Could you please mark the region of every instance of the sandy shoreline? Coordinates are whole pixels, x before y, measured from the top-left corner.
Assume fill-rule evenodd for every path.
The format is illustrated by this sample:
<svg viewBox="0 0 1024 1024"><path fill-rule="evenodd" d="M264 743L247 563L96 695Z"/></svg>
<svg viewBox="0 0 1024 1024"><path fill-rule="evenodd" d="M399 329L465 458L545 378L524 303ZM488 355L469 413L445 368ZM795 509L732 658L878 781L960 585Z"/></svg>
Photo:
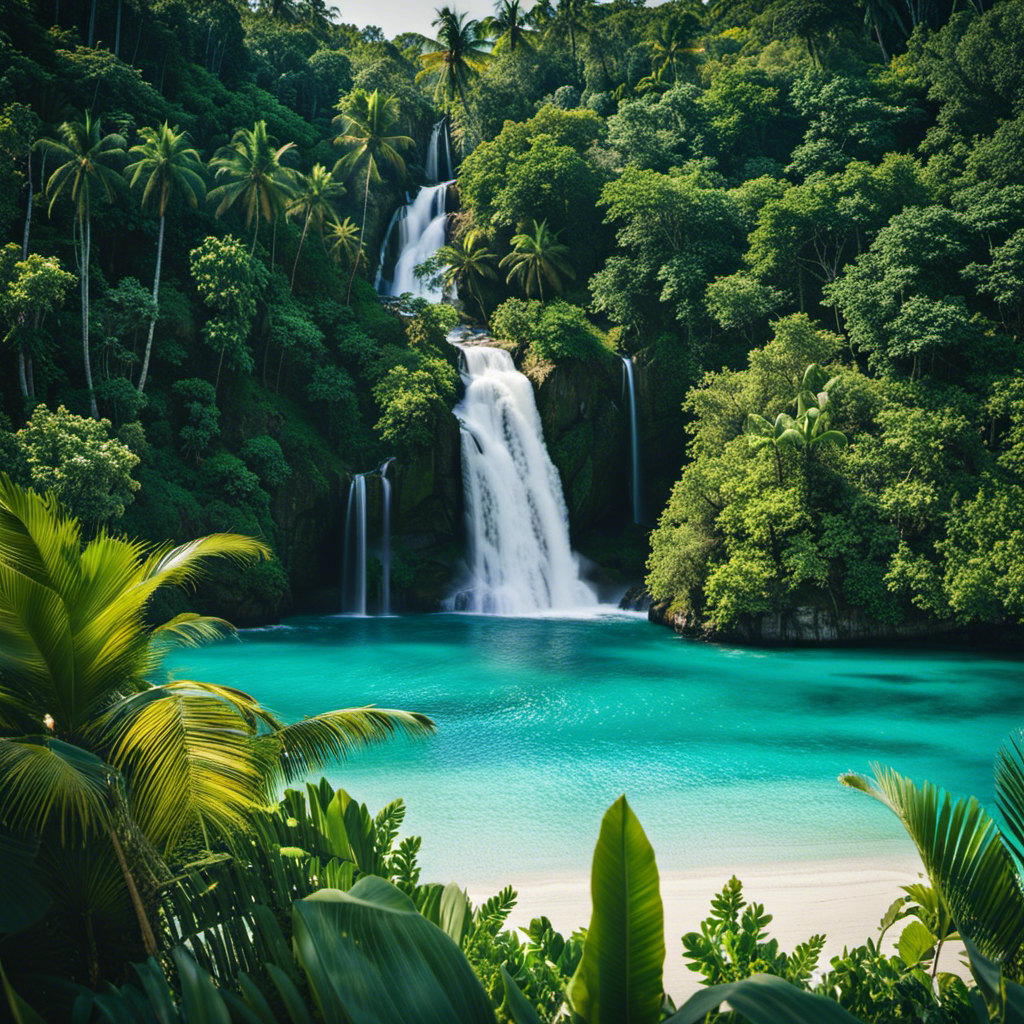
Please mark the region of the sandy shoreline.
<svg viewBox="0 0 1024 1024"><path fill-rule="evenodd" d="M665 910L666 938L665 988L678 1002L698 989L700 976L688 970L682 958L681 935L697 928L708 912L711 899L734 873L742 880L746 900L760 902L773 917L769 932L786 952L815 933L827 934L822 965L846 946L860 945L867 937L877 938L879 921L894 899L901 895L900 886L916 881L923 868L916 857L864 857L831 861L766 863L661 873L661 892ZM589 922L591 907L588 874L554 879L533 878L518 884L510 877L496 884L476 883L467 886L474 903L486 899L508 883L515 887L520 897L507 923L512 929L526 926L533 917L546 914L563 935ZM956 958L943 956L942 969L954 970ZM887 935L885 949L889 952L897 932L895 928Z"/></svg>

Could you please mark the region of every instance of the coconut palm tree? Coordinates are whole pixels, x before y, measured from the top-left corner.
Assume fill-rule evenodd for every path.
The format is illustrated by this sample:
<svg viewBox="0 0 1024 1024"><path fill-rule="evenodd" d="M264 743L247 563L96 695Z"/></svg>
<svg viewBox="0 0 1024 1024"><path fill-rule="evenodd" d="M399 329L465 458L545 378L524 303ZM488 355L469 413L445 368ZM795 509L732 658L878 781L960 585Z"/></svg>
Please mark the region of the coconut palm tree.
<svg viewBox="0 0 1024 1024"><path fill-rule="evenodd" d="M334 180L332 172L327 170L324 165L317 163L313 167L309 176L301 176L298 180L298 192L288 205L288 214L303 216L303 227L291 275L290 290L294 290L295 276L304 241L311 221L316 222L322 243L326 249L324 237L324 221L337 222L338 216L334 203L346 193L344 185Z"/></svg>
<svg viewBox="0 0 1024 1024"><path fill-rule="evenodd" d="M486 30L481 22L467 19L466 15L445 6L436 10L437 18L431 23L438 31L437 40L425 45L437 47L419 56L423 69L416 76L416 82L437 75L434 95L435 102L453 102L457 96L468 113L466 89L473 75L483 70L490 56Z"/></svg>
<svg viewBox="0 0 1024 1024"><path fill-rule="evenodd" d="M533 34L528 27L528 15L523 11L520 0L498 0L495 6L496 14L481 21L482 29L495 40L494 51L499 52L505 48L514 53L518 45L529 46L529 37Z"/></svg>
<svg viewBox="0 0 1024 1024"><path fill-rule="evenodd" d="M255 221L251 252L255 250L261 216L273 226L274 236L270 261L273 266L277 223L294 194L294 172L282 164L282 158L294 149L295 144L290 142L278 147L268 134L266 121L258 120L252 130L244 129L237 130L230 143L218 150L210 163L220 184L209 193L209 200L217 204L215 216L220 217L240 199L243 205L246 227Z"/></svg>
<svg viewBox="0 0 1024 1024"><path fill-rule="evenodd" d="M337 262L343 257L350 264L356 260L359 249L359 229L349 216L342 221L329 224L327 230L331 243L328 250L333 259Z"/></svg>
<svg viewBox="0 0 1024 1024"><path fill-rule="evenodd" d="M465 285L477 303L485 324L487 321L487 314L477 286L477 281L486 278L496 280L498 276L491 264L497 256L487 248L487 239L480 230L472 229L462 238L449 243L439 249L436 255L438 263L443 270L442 277L445 290L453 290Z"/></svg>
<svg viewBox="0 0 1024 1024"><path fill-rule="evenodd" d="M262 542L236 534L215 534L176 547L128 540L102 533L83 547L80 524L50 496L21 488L0 474L0 827L10 832L47 837L60 845L99 842L116 853L148 953L157 948L126 851L138 835L147 847L168 855L188 836L230 833L245 824L250 809L265 804L283 781L398 732L424 736L433 726L425 716L371 707L330 712L288 726L240 690L189 680L157 682L164 654L175 645L197 645L222 635L231 628L224 620L187 613L155 625L147 617L153 595L161 587L190 585L211 557L227 557L243 564L270 554Z"/></svg>
<svg viewBox="0 0 1024 1024"><path fill-rule="evenodd" d="M203 162L187 133L165 122L158 128L143 128L139 131L143 141L129 150L129 158L134 159L125 170L125 175L132 187L143 185L141 204L144 209L154 205L159 219L157 254L152 295L153 310L150 319L144 356L138 384L138 394L142 394L146 383L158 310L158 301L162 262L166 211L171 200L178 195L194 209L205 199L206 191Z"/></svg>
<svg viewBox="0 0 1024 1024"><path fill-rule="evenodd" d="M333 140L336 145L347 147L349 151L335 165L334 172L346 177L354 176L365 166L364 202L357 255L348 284L347 302L350 298L352 286L364 247L365 233L370 182L381 183L380 166L389 166L400 175L405 175L405 162L398 150L414 147L414 139L396 132L399 115L399 105L396 97L375 90L371 95L359 90L353 94L346 109L333 120L342 130Z"/></svg>
<svg viewBox="0 0 1024 1024"><path fill-rule="evenodd" d="M694 15L690 14L682 17L678 16L670 18L660 23L651 42L652 56L652 72L659 73L659 79L664 77L667 70L671 69L672 83L678 82L678 63L696 52L690 41L694 31L698 26Z"/></svg>
<svg viewBox="0 0 1024 1024"><path fill-rule="evenodd" d="M563 289L562 276L575 280L575 272L568 260L571 248L557 241L559 233L548 230L546 219L538 223L534 222L512 238L513 250L501 260L499 266L510 267L505 283L511 284L515 280L529 297L536 293L542 302L544 298L543 287L545 279L556 293L561 293Z"/></svg>
<svg viewBox="0 0 1024 1024"><path fill-rule="evenodd" d="M577 45L578 39L586 35L588 28L588 22L595 0L558 0L555 16L551 23L552 29L569 34L571 53L574 64L577 56Z"/></svg>
<svg viewBox="0 0 1024 1024"><path fill-rule="evenodd" d="M93 387L89 341L91 230L91 223L94 200L112 202L125 183L116 168L122 158L126 143L123 137L114 133L103 135L100 119L96 119L86 110L81 121L65 121L59 129L59 141L44 138L37 143L44 154L60 162L47 181L46 194L49 199L49 213L61 195L69 194L75 209L74 249L80 284L83 358L91 415L98 419L98 410Z"/></svg>

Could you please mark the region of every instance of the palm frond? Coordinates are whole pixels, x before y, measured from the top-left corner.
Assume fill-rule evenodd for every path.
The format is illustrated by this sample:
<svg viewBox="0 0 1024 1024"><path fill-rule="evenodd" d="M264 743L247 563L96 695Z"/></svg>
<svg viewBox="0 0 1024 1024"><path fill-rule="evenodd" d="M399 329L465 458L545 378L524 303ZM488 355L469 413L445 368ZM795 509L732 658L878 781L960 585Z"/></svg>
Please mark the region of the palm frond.
<svg viewBox="0 0 1024 1024"><path fill-rule="evenodd" d="M162 625L156 627L151 634L151 644L162 654L175 647L183 647L192 648L216 641L234 633L235 629L232 624L221 618L200 615L196 613L182 613Z"/></svg>
<svg viewBox="0 0 1024 1024"><path fill-rule="evenodd" d="M150 840L169 853L191 829L229 833L244 826L248 813L264 801L263 778L253 755L250 725L231 702L197 688L166 686L124 700L105 715L102 723L112 742L111 761L131 779L129 798L135 820Z"/></svg>
<svg viewBox="0 0 1024 1024"><path fill-rule="evenodd" d="M430 718L419 713L371 707L363 707L331 711L281 728L272 734L261 738L261 743L270 746L277 754L277 769L286 781L302 778L308 773L344 759L356 750L388 740L401 733L411 737L424 737L434 733L435 726Z"/></svg>
<svg viewBox="0 0 1024 1024"><path fill-rule="evenodd" d="M873 763L874 780L853 774L841 776L840 781L873 797L895 813L917 847L932 886L937 891L961 934L971 939L986 957L1001 963L1016 952L1024 938L1024 902L1015 870L997 827L975 798L954 800L951 795L926 782L919 787L891 769Z"/></svg>
<svg viewBox="0 0 1024 1024"><path fill-rule="evenodd" d="M999 750L995 765L995 786L997 803L1006 823L1008 835L1004 834L1004 839L1011 848L1018 861L1018 867L1024 866L1024 746L1024 732L1017 730Z"/></svg>
<svg viewBox="0 0 1024 1024"><path fill-rule="evenodd" d="M242 564L270 557L270 548L263 542L254 538L237 534L221 533L208 535L175 547L162 547L153 552L146 560L141 572L140 586L154 590L160 586L171 584L182 586L195 582L202 577L204 569L201 563L205 559L216 557L226 557Z"/></svg>
<svg viewBox="0 0 1024 1024"><path fill-rule="evenodd" d="M51 737L25 737L20 739L0 739L0 817L8 828L21 832L39 833L45 826L59 822L62 840L75 829L86 831L106 827L109 821L107 798L110 786L118 774L111 766L84 749Z"/></svg>

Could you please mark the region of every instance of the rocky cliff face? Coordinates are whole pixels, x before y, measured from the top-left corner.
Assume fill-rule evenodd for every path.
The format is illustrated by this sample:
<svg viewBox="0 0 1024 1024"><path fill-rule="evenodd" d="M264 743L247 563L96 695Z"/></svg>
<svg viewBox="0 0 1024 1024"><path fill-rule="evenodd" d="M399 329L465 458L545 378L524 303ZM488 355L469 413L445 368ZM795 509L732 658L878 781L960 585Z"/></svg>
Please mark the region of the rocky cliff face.
<svg viewBox="0 0 1024 1024"><path fill-rule="evenodd" d="M730 627L720 628L681 611L672 611L668 602L650 604L648 615L649 621L668 626L684 636L717 642L770 646L801 645L830 645L848 643L880 643L908 639L934 639L955 634L957 628L953 622L940 622L923 616L915 617L896 625L877 622L867 617L857 608L840 606L838 613L828 607L807 605L786 611L746 617Z"/></svg>
<svg viewBox="0 0 1024 1024"><path fill-rule="evenodd" d="M539 361L523 368L534 385L547 448L560 475L569 512L571 532L608 524L619 525L628 514L629 498L629 428L627 411L621 394L621 364L609 359L607 365L570 361L556 365Z"/></svg>

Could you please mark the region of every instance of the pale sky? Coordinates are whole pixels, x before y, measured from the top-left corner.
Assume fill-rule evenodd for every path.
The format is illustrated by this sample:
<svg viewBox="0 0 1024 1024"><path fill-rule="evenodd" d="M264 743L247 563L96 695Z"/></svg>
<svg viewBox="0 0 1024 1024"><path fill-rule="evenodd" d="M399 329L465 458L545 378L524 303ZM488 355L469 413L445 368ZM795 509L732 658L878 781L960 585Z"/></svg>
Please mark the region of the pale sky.
<svg viewBox="0 0 1024 1024"><path fill-rule="evenodd" d="M480 19L494 12L494 0L327 0L327 4L338 8L341 22L363 26L371 24L380 27L389 40L403 31L417 31L429 37L433 36L431 22L435 16L435 9L447 3L458 11L467 13L472 18ZM532 0L527 0L522 6L528 11L532 5ZM662 0L647 0L653 6Z"/></svg>

